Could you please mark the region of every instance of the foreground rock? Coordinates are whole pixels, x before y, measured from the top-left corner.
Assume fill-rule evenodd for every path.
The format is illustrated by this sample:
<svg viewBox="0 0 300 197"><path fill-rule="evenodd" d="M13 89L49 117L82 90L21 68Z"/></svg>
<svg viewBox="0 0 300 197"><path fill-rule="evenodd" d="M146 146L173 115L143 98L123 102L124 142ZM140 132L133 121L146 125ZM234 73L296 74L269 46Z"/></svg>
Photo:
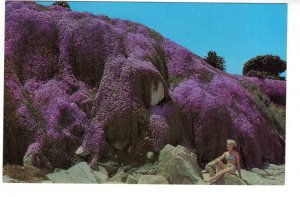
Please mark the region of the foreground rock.
<svg viewBox="0 0 300 197"><path fill-rule="evenodd" d="M170 184L206 184L201 177L201 170L198 165L197 160L197 156L193 153L184 147L179 145L176 147L170 145L166 145L160 153L159 158L158 165L157 174L164 176Z"/></svg>
<svg viewBox="0 0 300 197"><path fill-rule="evenodd" d="M137 183L140 184L168 184L168 182L166 178L160 175L143 175L139 178Z"/></svg>
<svg viewBox="0 0 300 197"><path fill-rule="evenodd" d="M59 170L59 171L48 174L47 176L51 182L55 183L104 183L107 181L108 177L108 173L105 169L105 168L101 167L96 171L92 170L90 166L85 162L80 163L73 166L67 170Z"/></svg>
<svg viewBox="0 0 300 197"><path fill-rule="evenodd" d="M210 177L214 176L216 171L216 164L214 160L210 162L205 165L205 172L209 174Z"/></svg>
<svg viewBox="0 0 300 197"><path fill-rule="evenodd" d="M226 174L217 181L217 184L222 185L247 185L245 181L237 177L239 176L235 175L234 175L226 173Z"/></svg>
<svg viewBox="0 0 300 197"><path fill-rule="evenodd" d="M265 169L260 169L254 168L249 171L244 170L240 171L242 172L242 177L245 182L250 185L284 185L285 181L285 165L280 165L268 164Z"/></svg>
<svg viewBox="0 0 300 197"><path fill-rule="evenodd" d="M125 183L126 179L127 179L128 173L126 173L123 169L119 169L117 173L111 178L109 180L110 183Z"/></svg>
<svg viewBox="0 0 300 197"><path fill-rule="evenodd" d="M14 179L6 175L4 175L2 179L3 183L20 183L21 181Z"/></svg>
<svg viewBox="0 0 300 197"><path fill-rule="evenodd" d="M187 156L188 151L179 146L175 148L171 145L167 145L162 153L163 154L169 154L170 160L169 164L166 164L166 160L161 160L154 163L148 163L139 167L127 169L127 166L116 166L116 164L110 161L101 164L109 169L113 166L118 170L110 175L105 168L101 167L100 163L97 171L91 169L87 163L83 162L77 164L67 170L61 170L57 169L52 173L45 176L42 171L32 166L25 167L23 166L5 166L3 180L4 183L26 183L30 182L37 183L90 183L124 184L206 184L202 179L206 180L215 174L215 169L214 162L211 162L206 165L205 170L199 174L200 169L196 166L193 167ZM238 178L237 174L226 174L213 184L222 185L284 185L285 170L285 166L269 164L263 169L254 168L249 171L242 169L242 179ZM177 155L174 160L173 155L177 150ZM181 154L181 158L177 156ZM160 158L164 157L162 154Z"/></svg>
<svg viewBox="0 0 300 197"><path fill-rule="evenodd" d="M109 161L105 163L99 163L99 166L104 167L108 172L110 177L113 173L114 175L118 170L118 164L114 162L110 161Z"/></svg>

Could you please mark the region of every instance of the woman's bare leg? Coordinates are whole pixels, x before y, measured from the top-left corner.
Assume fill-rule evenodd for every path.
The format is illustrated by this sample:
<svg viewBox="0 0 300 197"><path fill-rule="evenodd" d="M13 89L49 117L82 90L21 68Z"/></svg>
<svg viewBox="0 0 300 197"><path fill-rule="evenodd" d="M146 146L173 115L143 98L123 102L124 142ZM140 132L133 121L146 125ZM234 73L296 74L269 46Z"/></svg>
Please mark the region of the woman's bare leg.
<svg viewBox="0 0 300 197"><path fill-rule="evenodd" d="M208 180L208 182L212 183L216 181L223 175L226 173L228 173L232 171L232 168L227 168L220 170L216 175Z"/></svg>
<svg viewBox="0 0 300 197"><path fill-rule="evenodd" d="M220 160L217 160L216 163L216 174L221 170L225 169L226 167L224 163Z"/></svg>

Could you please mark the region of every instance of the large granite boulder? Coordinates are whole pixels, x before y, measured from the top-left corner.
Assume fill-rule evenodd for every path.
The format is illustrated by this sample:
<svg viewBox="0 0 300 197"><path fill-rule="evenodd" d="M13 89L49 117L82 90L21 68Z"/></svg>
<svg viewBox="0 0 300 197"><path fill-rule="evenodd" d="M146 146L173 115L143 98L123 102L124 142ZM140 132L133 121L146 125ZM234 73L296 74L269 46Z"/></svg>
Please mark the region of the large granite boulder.
<svg viewBox="0 0 300 197"><path fill-rule="evenodd" d="M201 177L201 170L198 165L197 160L197 155L193 153L184 147L179 145L176 147L167 144L160 153L159 157L157 170L157 174L164 176L170 184L205 184Z"/></svg>
<svg viewBox="0 0 300 197"><path fill-rule="evenodd" d="M108 174L106 170L102 167L98 167L97 171L93 170L86 162L82 162L73 166L67 170L59 170L59 169L47 175L48 178L51 182L56 183L103 183L107 182L108 178Z"/></svg>

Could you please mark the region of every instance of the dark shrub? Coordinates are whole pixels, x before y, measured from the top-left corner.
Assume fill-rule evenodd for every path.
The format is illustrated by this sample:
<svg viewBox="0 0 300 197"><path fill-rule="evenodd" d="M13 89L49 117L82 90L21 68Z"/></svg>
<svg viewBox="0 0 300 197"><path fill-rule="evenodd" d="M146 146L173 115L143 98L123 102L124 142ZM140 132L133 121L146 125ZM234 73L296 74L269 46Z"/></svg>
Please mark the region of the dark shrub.
<svg viewBox="0 0 300 197"><path fill-rule="evenodd" d="M269 55L265 55L263 56L258 56L247 61L244 65L243 71L243 75L252 76L263 78L280 79L284 79L278 75L286 70L286 62L283 60L278 56Z"/></svg>

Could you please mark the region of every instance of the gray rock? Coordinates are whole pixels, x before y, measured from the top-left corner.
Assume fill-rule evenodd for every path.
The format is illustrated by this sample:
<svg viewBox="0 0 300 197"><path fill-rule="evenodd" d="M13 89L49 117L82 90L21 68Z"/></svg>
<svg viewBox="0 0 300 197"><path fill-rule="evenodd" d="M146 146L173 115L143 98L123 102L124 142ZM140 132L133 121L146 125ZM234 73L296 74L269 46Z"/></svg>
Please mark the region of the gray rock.
<svg viewBox="0 0 300 197"><path fill-rule="evenodd" d="M209 174L211 177L215 175L216 173L216 164L214 160L205 165L205 172Z"/></svg>
<svg viewBox="0 0 300 197"><path fill-rule="evenodd" d="M86 150L83 150L85 149L81 146L76 150L75 154L81 156L86 156L90 154L90 152Z"/></svg>
<svg viewBox="0 0 300 197"><path fill-rule="evenodd" d="M155 175L157 172L157 166L153 164L148 163L132 171L138 174L151 175Z"/></svg>
<svg viewBox="0 0 300 197"><path fill-rule="evenodd" d="M128 175L125 183L130 184L137 184L137 180L138 180L136 177L132 175Z"/></svg>
<svg viewBox="0 0 300 197"><path fill-rule="evenodd" d="M242 170L242 179L246 181L248 183L246 184L255 185L283 185L284 183L284 174L276 175L274 176L269 174L264 176L262 176L258 174L251 171Z"/></svg>
<svg viewBox="0 0 300 197"><path fill-rule="evenodd" d="M98 166L98 169L95 171L94 169L93 172L100 181L100 183L106 182L108 181L108 177L109 175L107 171L104 167Z"/></svg>
<svg viewBox="0 0 300 197"><path fill-rule="evenodd" d="M264 174L259 170L253 170L258 172L260 173L256 173L252 171L247 171L242 169L241 172L242 179L248 184L251 185L264 185L268 184L265 180L260 174Z"/></svg>
<svg viewBox="0 0 300 197"><path fill-rule="evenodd" d="M149 152L146 154L148 161L153 162L155 157L154 153L153 152Z"/></svg>
<svg viewBox="0 0 300 197"><path fill-rule="evenodd" d="M137 183L140 184L168 184L168 182L166 178L160 175L143 175L139 178Z"/></svg>
<svg viewBox="0 0 300 197"><path fill-rule="evenodd" d="M164 98L165 95L164 94L165 92L164 87L162 82L158 81L158 85L157 85L153 82L151 86L151 106L157 105L159 102L160 101Z"/></svg>
<svg viewBox="0 0 300 197"><path fill-rule="evenodd" d="M163 176L167 179L170 184L207 184L202 180L201 171L198 165L197 160L197 156L193 153L184 147L179 145L176 147L167 144L160 153L159 158L158 165L157 174Z"/></svg>
<svg viewBox="0 0 300 197"><path fill-rule="evenodd" d="M20 183L20 181L12 178L6 175L3 175L2 179L3 183Z"/></svg>
<svg viewBox="0 0 300 197"><path fill-rule="evenodd" d="M23 166L32 166L33 164L33 155L31 154L27 155L26 154L23 158Z"/></svg>
<svg viewBox="0 0 300 197"><path fill-rule="evenodd" d="M261 176L266 176L267 174L267 172L265 170L257 168L253 168L252 170L251 168L251 172L253 172Z"/></svg>
<svg viewBox="0 0 300 197"><path fill-rule="evenodd" d="M128 173L124 172L124 171L123 169L119 169L117 173L111 178L109 180L110 184L112 182L122 183L125 183L128 175Z"/></svg>
<svg viewBox="0 0 300 197"><path fill-rule="evenodd" d="M279 165L269 164L265 170L266 171L268 175L275 176L280 176L280 175L285 173L285 165Z"/></svg>
<svg viewBox="0 0 300 197"><path fill-rule="evenodd" d="M142 174L132 173L133 174L129 174L125 183L130 184L137 184L138 181L141 176L144 176Z"/></svg>
<svg viewBox="0 0 300 197"><path fill-rule="evenodd" d="M126 140L121 140L115 141L112 145L118 150L122 150L131 142L129 140L125 139Z"/></svg>
<svg viewBox="0 0 300 197"><path fill-rule="evenodd" d="M85 162L80 163L73 166L67 170L62 170L51 173L47 175L48 178L51 182L56 183L105 183L108 178L108 174L104 167L99 167L99 170L96 171L92 170L90 166Z"/></svg>
<svg viewBox="0 0 300 197"><path fill-rule="evenodd" d="M246 182L239 178L238 176L226 173L225 175L220 178L217 182L218 185L247 185Z"/></svg>
<svg viewBox="0 0 300 197"><path fill-rule="evenodd" d="M283 185L285 182L285 165L280 165L270 164L266 166L265 170L267 173L267 175L263 176L266 183L268 183L270 185Z"/></svg>
<svg viewBox="0 0 300 197"><path fill-rule="evenodd" d="M125 171L123 172L127 172L132 168L131 165L125 165L127 166L123 166L122 169Z"/></svg>
<svg viewBox="0 0 300 197"><path fill-rule="evenodd" d="M108 171L109 175L116 173L118 170L118 163L117 163L110 161L109 162L103 163L99 163L99 166L103 167Z"/></svg>
<svg viewBox="0 0 300 197"><path fill-rule="evenodd" d="M49 180L45 180L40 183L48 183L46 184L51 183L53 182Z"/></svg>

